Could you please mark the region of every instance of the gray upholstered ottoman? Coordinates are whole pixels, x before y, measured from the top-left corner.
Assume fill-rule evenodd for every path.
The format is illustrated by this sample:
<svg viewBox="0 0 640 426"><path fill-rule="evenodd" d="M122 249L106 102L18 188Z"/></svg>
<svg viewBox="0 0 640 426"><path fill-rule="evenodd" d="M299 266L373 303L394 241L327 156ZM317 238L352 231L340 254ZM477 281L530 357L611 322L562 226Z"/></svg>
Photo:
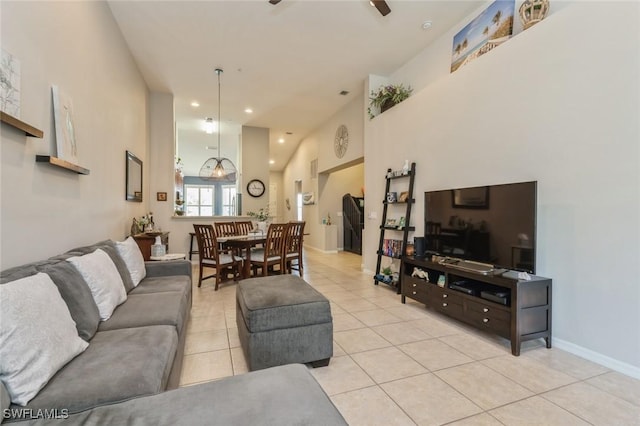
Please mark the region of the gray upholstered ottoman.
<svg viewBox="0 0 640 426"><path fill-rule="evenodd" d="M240 341L250 370L257 370L269 367L293 363L310 363L315 367L328 365L330 358L333 354L333 327L330 306L327 299L299 277L291 275L281 275L243 280L238 284L236 294L236 319Z"/></svg>

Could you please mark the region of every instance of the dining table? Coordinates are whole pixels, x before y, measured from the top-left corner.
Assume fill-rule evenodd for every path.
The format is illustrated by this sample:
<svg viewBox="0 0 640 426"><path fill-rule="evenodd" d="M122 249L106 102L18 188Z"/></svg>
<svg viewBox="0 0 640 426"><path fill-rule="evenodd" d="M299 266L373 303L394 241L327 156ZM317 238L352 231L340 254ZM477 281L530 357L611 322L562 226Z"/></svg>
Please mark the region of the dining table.
<svg viewBox="0 0 640 426"><path fill-rule="evenodd" d="M251 275L251 249L261 244L266 244L266 234L262 233L251 233L247 235L221 237L216 240L224 247L237 249L240 251L244 251L245 253L242 271L242 279L249 278Z"/></svg>

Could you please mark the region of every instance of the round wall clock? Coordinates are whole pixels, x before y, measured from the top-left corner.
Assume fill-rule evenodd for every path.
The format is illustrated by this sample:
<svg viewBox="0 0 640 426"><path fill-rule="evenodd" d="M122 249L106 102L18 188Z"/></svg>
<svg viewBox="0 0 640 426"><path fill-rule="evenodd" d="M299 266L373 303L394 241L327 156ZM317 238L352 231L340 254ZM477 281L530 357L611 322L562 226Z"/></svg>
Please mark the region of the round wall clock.
<svg viewBox="0 0 640 426"><path fill-rule="evenodd" d="M261 180L257 179L253 179L248 182L247 187L247 191L249 195L256 198L260 197L264 194L265 190L265 185Z"/></svg>
<svg viewBox="0 0 640 426"><path fill-rule="evenodd" d="M345 125L340 125L336 131L334 143L334 150L335 154L338 158L342 158L345 154L347 150L348 146L349 139L348 130Z"/></svg>

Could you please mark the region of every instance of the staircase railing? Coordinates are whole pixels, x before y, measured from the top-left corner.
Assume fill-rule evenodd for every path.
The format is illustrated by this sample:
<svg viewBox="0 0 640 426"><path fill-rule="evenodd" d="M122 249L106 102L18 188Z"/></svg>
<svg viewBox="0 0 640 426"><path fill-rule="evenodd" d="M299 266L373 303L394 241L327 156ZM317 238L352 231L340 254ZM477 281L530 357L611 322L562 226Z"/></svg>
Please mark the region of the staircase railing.
<svg viewBox="0 0 640 426"><path fill-rule="evenodd" d="M345 194L343 197L343 218L344 240L344 250L360 254L362 254L362 230L364 227L364 199L359 197L354 197L349 194Z"/></svg>

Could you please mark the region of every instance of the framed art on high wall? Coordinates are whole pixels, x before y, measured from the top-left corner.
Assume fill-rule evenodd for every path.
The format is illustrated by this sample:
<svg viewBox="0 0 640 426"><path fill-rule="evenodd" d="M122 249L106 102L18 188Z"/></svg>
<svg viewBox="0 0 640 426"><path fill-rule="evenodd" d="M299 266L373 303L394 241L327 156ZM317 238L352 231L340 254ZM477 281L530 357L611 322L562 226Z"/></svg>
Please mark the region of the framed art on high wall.
<svg viewBox="0 0 640 426"><path fill-rule="evenodd" d="M513 32L513 25L515 9L515 0L497 0L489 6L481 13L454 36L452 50L451 73L508 40L511 36Z"/></svg>

